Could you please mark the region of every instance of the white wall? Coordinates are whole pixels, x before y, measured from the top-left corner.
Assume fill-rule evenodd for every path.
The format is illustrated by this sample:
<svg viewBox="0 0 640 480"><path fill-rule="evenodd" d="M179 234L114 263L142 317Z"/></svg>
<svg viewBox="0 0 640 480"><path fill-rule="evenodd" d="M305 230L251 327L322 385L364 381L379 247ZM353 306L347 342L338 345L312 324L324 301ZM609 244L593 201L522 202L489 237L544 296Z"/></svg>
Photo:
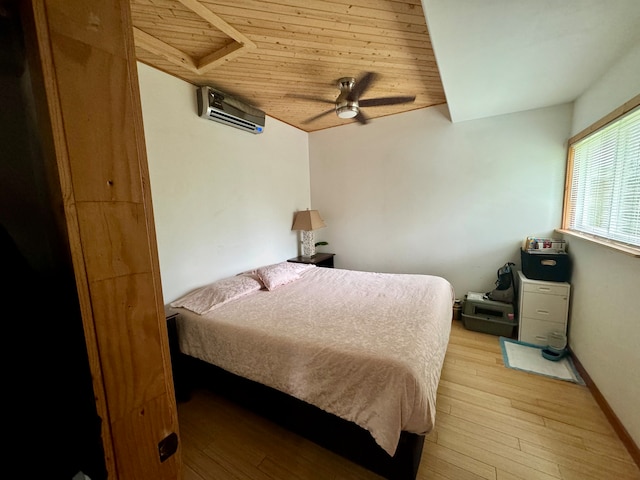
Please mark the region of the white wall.
<svg viewBox="0 0 640 480"><path fill-rule="evenodd" d="M298 254L297 232L291 232L294 211L310 208L308 152L308 138L306 133L267 116L264 134L254 134L198 117L197 113L195 87L143 64L138 64L141 97L164 300L168 303L188 291L211 281L238 273L246 269L285 260Z"/></svg>
<svg viewBox="0 0 640 480"><path fill-rule="evenodd" d="M637 445L640 445L640 416L638 409L640 392L640 258L636 258L587 241L566 236L567 241L571 243L570 252L575 264L572 280L572 292L570 334L570 346ZM640 93L640 44L624 57L598 82L587 91L576 101L573 120L572 135L584 129Z"/></svg>
<svg viewBox="0 0 640 480"><path fill-rule="evenodd" d="M459 298L469 291L484 292L493 289L497 270L508 260L520 265L519 248L526 235L550 235L560 223L563 198L566 150L571 118L571 105L564 105L543 109L453 124L447 118L445 105L372 120L367 126L355 124L310 133L311 202L323 216L328 227L317 232L316 237L331 243L325 250L336 253L335 262L337 267L376 271L437 274L451 281Z"/></svg>
<svg viewBox="0 0 640 480"><path fill-rule="evenodd" d="M578 133L640 93L640 41L635 47L630 49L612 68L608 69L606 74L581 95L575 102L572 129L572 136Z"/></svg>

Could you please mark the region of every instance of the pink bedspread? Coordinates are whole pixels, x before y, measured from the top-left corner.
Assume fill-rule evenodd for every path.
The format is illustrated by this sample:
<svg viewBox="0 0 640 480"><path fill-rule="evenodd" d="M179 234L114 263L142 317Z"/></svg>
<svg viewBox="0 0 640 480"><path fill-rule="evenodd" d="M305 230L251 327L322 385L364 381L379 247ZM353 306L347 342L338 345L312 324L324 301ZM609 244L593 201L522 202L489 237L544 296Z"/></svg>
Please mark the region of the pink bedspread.
<svg viewBox="0 0 640 480"><path fill-rule="evenodd" d="M299 280L270 291L261 290L226 304L202 316L179 308L178 332L182 352L220 367L228 371L279 390L365 428L388 454L394 455L402 429L419 434L428 434L434 428L436 393L450 333L454 292L449 282L441 277L409 274L387 274L315 267L303 274Z"/></svg>

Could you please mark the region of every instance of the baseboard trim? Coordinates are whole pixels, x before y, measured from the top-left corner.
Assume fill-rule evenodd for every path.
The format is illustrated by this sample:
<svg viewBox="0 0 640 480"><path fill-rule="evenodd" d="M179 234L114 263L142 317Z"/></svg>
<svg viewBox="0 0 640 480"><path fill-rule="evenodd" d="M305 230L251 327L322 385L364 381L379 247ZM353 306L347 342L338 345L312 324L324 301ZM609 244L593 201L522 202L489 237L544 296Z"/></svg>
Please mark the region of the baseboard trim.
<svg viewBox="0 0 640 480"><path fill-rule="evenodd" d="M570 350L571 357L579 373L582 377L593 396L631 456L635 463L640 467L640 449L619 419L593 381L586 370L577 357L574 352Z"/></svg>

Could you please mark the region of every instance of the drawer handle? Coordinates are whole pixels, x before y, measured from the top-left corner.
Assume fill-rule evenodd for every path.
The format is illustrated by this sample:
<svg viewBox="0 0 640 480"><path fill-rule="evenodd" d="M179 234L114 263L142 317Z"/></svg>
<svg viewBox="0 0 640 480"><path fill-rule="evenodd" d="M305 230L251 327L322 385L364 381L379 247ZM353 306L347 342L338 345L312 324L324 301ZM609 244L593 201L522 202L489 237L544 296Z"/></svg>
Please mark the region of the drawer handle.
<svg viewBox="0 0 640 480"><path fill-rule="evenodd" d="M551 288L549 287L538 287L538 290L541 291L551 291Z"/></svg>
<svg viewBox="0 0 640 480"><path fill-rule="evenodd" d="M549 314L549 312L544 310L537 310L537 313L547 315Z"/></svg>
<svg viewBox="0 0 640 480"><path fill-rule="evenodd" d="M543 342L547 342L548 338L547 336L542 336L539 335L535 336L536 340Z"/></svg>

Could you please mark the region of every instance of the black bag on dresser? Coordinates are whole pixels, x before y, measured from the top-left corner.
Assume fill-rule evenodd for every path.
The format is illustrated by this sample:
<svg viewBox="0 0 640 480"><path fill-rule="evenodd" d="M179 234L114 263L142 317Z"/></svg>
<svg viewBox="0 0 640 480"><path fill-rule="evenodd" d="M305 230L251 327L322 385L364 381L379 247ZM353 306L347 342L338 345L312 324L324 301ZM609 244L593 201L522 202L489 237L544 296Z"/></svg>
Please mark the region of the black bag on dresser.
<svg viewBox="0 0 640 480"><path fill-rule="evenodd" d="M508 262L497 271L497 279L495 283L496 287L485 295L491 300L509 303L514 303L515 296L514 277L512 267L516 264Z"/></svg>

